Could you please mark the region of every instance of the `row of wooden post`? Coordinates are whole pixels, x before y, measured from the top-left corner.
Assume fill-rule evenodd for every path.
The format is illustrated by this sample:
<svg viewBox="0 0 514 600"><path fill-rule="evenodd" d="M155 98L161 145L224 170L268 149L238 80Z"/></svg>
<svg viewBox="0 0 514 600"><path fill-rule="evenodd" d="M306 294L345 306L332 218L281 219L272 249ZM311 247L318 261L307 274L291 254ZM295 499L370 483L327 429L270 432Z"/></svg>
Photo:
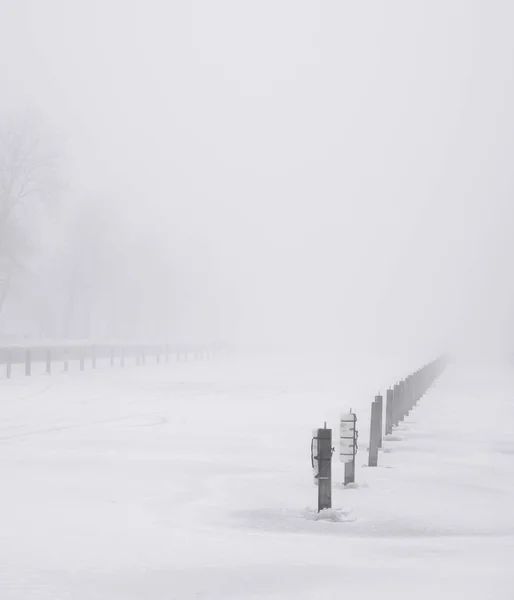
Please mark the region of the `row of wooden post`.
<svg viewBox="0 0 514 600"><path fill-rule="evenodd" d="M177 361L186 361L192 358L199 361L214 358L219 354L220 349L216 346L180 347L172 347L168 345L160 346L110 346L108 356L111 368L115 366L117 357L119 361L119 366L123 368L127 358L134 357L136 365L143 366L147 364L147 358L152 351L155 364L161 364L161 357L164 363L169 362L170 356L175 353ZM95 346L85 346L71 349L59 348L55 349L61 357L60 361L63 365L64 372L69 372L70 351L73 350L79 354L78 358L80 371L84 371L87 359L91 360L92 370L97 368L97 350ZM26 376L31 376L32 370L34 348L26 347L24 351L24 371ZM43 351L45 356L46 374L52 374L52 348L43 349L37 348L39 352ZM11 378L13 361L12 350L6 350L6 378Z"/></svg>
<svg viewBox="0 0 514 600"><path fill-rule="evenodd" d="M424 366L387 390L385 410L385 429L383 417L383 395L377 395L371 406L371 413L370 436L368 466L377 467L379 450L382 446L383 434L388 435L392 434L393 428L397 427L417 404L424 394L428 391L435 381L443 372L447 363L446 357L441 357Z"/></svg>

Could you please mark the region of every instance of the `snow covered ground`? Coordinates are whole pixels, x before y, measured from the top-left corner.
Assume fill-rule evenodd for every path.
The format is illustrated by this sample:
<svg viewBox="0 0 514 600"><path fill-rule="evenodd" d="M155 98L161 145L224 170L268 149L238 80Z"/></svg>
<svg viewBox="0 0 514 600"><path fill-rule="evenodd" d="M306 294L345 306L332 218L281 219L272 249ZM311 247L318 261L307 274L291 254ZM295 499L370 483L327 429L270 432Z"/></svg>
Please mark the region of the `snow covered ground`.
<svg viewBox="0 0 514 600"><path fill-rule="evenodd" d="M366 469L369 405L375 393L399 377L401 366L378 362L371 367L345 361L275 360L261 362L251 360L186 363L34 377L0 381L0 599L144 600L235 599L423 599L510 600L514 597L514 375L507 367L456 364L452 366L383 448L377 469ZM356 487L342 489L342 465L335 461L332 519L316 520L316 489L312 482L309 457L311 430L327 421L337 434L338 414L351 408L358 414L360 438Z"/></svg>

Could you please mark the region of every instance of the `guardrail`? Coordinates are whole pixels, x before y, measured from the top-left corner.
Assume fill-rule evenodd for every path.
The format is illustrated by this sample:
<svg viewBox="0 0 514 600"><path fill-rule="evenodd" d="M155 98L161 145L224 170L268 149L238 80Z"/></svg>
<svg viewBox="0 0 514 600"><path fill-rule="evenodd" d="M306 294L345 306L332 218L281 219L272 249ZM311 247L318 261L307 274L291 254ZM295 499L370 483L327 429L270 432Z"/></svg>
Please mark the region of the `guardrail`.
<svg viewBox="0 0 514 600"><path fill-rule="evenodd" d="M221 344L193 345L176 345L160 343L144 344L121 344L103 343L89 344L72 342L68 344L48 344L0 346L0 367L3 366L6 378L10 378L12 374L12 366L17 365L23 365L25 376L31 376L34 363L43 364L46 374L51 375L54 365L62 364L64 372L68 372L71 361L76 361L82 372L88 367L97 369L97 362L101 360L108 360L110 367L118 366L122 368L130 364L142 366L148 363L158 364L169 361L174 356L177 361L200 360L211 359L227 351Z"/></svg>

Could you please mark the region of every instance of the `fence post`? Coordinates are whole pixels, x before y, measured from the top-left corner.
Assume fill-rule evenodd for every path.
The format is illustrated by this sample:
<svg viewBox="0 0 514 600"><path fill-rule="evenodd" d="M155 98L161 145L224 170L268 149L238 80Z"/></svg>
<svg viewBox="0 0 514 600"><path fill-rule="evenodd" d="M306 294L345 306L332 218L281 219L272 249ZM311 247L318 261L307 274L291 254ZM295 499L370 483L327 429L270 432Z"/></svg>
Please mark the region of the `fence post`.
<svg viewBox="0 0 514 600"><path fill-rule="evenodd" d="M353 460L347 463L345 463L344 474L344 483L345 487L347 485L355 482L355 459L353 459Z"/></svg>
<svg viewBox="0 0 514 600"><path fill-rule="evenodd" d="M398 383L393 386L393 415L392 424L395 428L399 422L400 388Z"/></svg>
<svg viewBox="0 0 514 600"><path fill-rule="evenodd" d="M355 414L351 412L347 414L341 415L340 424L340 460L345 463L344 474L344 486L355 482L355 457L357 449L357 434L356 424L357 418Z"/></svg>
<svg viewBox="0 0 514 600"><path fill-rule="evenodd" d="M406 380L406 401L405 416L408 416L413 406L413 382L412 375L409 375Z"/></svg>
<svg viewBox="0 0 514 600"><path fill-rule="evenodd" d="M411 407L412 409L416 406L419 399L418 396L417 375L418 374L414 373L411 378L411 395L412 393Z"/></svg>
<svg viewBox="0 0 514 600"><path fill-rule="evenodd" d="M399 399L397 407L398 412L397 415L397 425L404 420L405 414L405 383L403 379L399 384L399 393L398 397Z"/></svg>
<svg viewBox="0 0 514 600"><path fill-rule="evenodd" d="M317 430L317 438L318 442L317 446L318 476L318 512L331 508L331 489L332 491L331 474L332 444L332 430L326 428L326 422L325 427Z"/></svg>
<svg viewBox="0 0 514 600"><path fill-rule="evenodd" d="M30 348L26 348L25 359L25 375L30 377L31 373L31 352Z"/></svg>
<svg viewBox="0 0 514 600"><path fill-rule="evenodd" d="M375 400L379 405L378 413L379 413L378 437L378 449L382 448L383 434L383 396L379 394L376 396Z"/></svg>
<svg viewBox="0 0 514 600"><path fill-rule="evenodd" d="M369 446L369 454L368 467L376 467L378 464L378 454L380 430L380 419L379 412L382 405L382 397L377 395L371 405L370 441Z"/></svg>
<svg viewBox="0 0 514 600"><path fill-rule="evenodd" d="M388 389L386 396L386 412L385 431L385 435L392 435L394 405L394 394L393 389Z"/></svg>
<svg viewBox="0 0 514 600"><path fill-rule="evenodd" d="M51 373L51 350L49 347L46 352L46 374L50 375Z"/></svg>

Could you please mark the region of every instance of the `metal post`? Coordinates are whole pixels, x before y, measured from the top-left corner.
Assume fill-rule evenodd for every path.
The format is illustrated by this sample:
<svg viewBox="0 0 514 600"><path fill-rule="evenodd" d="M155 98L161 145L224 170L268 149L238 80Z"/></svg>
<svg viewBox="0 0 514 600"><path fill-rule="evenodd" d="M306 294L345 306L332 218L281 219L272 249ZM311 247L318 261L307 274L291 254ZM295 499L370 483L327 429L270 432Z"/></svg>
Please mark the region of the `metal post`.
<svg viewBox="0 0 514 600"><path fill-rule="evenodd" d="M318 448L318 512L331 508L331 492L332 488L331 479L332 440L332 430L325 428L317 430Z"/></svg>
<svg viewBox="0 0 514 600"><path fill-rule="evenodd" d="M386 410L385 433L387 435L392 435L393 420L394 398L394 394L393 389L388 389L386 397Z"/></svg>
<svg viewBox="0 0 514 600"><path fill-rule="evenodd" d="M345 487L347 485L355 482L355 459L353 459L353 460L347 463L345 463L344 476L344 483Z"/></svg>
<svg viewBox="0 0 514 600"><path fill-rule="evenodd" d="M407 401L405 413L406 413L406 416L409 415L414 405L414 394L413 377L414 376L410 375L406 380L406 399Z"/></svg>
<svg viewBox="0 0 514 600"><path fill-rule="evenodd" d="M377 400L378 396L377 396L371 406L370 438L369 449L369 454L368 467L376 467L378 463L379 434L379 412L381 405Z"/></svg>
<svg viewBox="0 0 514 600"><path fill-rule="evenodd" d="M378 410L379 414L378 435L378 449L382 448L383 426L383 399L382 395L378 395L375 397L375 401L379 404L379 408Z"/></svg>
<svg viewBox="0 0 514 600"><path fill-rule="evenodd" d="M418 390L418 378L416 372L412 377L411 383L412 403L412 408L414 408L417 404L419 399Z"/></svg>
<svg viewBox="0 0 514 600"><path fill-rule="evenodd" d="M356 426L357 418L355 414L351 412L341 416L340 429L340 460L345 463L344 474L344 486L355 482L355 457L357 450L357 431Z"/></svg>
<svg viewBox="0 0 514 600"><path fill-rule="evenodd" d="M404 420L405 414L405 382L402 380L399 385L399 400L397 408L398 412L397 417L397 424Z"/></svg>
<svg viewBox="0 0 514 600"><path fill-rule="evenodd" d="M393 386L393 416L392 423L395 428L399 422L400 402L401 401L400 394L400 386L398 383Z"/></svg>

